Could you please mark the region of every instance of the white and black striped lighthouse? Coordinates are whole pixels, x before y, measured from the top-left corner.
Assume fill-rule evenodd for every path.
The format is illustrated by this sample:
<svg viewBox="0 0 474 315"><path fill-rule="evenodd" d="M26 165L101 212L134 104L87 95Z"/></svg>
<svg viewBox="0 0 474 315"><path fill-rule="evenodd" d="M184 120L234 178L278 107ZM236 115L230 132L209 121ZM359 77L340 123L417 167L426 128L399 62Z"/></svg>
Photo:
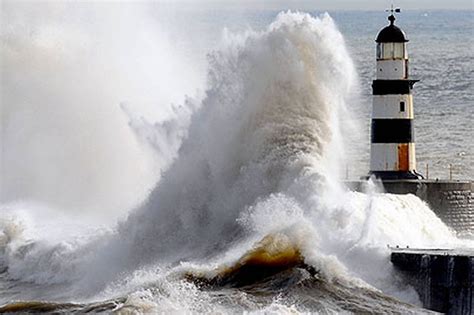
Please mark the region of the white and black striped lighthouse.
<svg viewBox="0 0 474 315"><path fill-rule="evenodd" d="M416 179L423 178L416 171L415 145L413 123L414 116L412 90L414 83L419 80L409 80L408 68L409 62L406 46L408 40L404 32L398 27L394 25L395 17L392 13L400 11L392 9L389 18L390 24L382 29L378 34L376 40L376 78L373 82L373 106L371 128L371 143L370 174L383 180L398 179Z"/></svg>

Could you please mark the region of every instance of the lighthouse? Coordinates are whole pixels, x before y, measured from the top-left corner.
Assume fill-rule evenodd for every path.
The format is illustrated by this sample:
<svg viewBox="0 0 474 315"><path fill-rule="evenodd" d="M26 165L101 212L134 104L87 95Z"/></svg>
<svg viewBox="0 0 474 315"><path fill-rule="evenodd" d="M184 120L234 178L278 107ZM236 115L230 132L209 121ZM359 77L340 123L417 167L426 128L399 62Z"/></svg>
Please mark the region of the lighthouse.
<svg viewBox="0 0 474 315"><path fill-rule="evenodd" d="M392 8L388 19L390 23L379 32L376 38L376 78L372 83L373 105L371 125L371 137L370 174L383 180L406 179L419 179L423 177L416 172L415 143L413 124L414 116L412 90L414 85L418 80L409 80L409 61L406 46L408 40L404 32L394 24L395 20L394 12L400 12Z"/></svg>

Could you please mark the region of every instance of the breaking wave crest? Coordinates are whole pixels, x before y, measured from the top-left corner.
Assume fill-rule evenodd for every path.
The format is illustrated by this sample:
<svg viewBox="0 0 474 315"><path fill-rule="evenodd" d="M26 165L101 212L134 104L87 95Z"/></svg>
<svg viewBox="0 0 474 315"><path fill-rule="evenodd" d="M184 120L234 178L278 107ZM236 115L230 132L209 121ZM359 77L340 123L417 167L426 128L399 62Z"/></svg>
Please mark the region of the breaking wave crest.
<svg viewBox="0 0 474 315"><path fill-rule="evenodd" d="M39 287L46 288L43 295L22 295L27 297L54 300L74 299L83 301L116 299L109 309L216 311L230 310L305 311L311 310L363 312L372 308L411 307L386 296L393 295L408 302L417 303L415 291L403 284L391 270L386 245L439 246L458 242L450 231L421 200L411 195L403 196L384 194L371 187L366 193L350 192L340 185L339 176L348 134L353 132L349 107L352 100L357 98L357 76L342 36L328 14L315 18L305 13L280 13L275 21L264 30L235 34L226 32L221 49L210 53L208 87L202 102L190 99L182 107L184 119L181 123L156 125L159 132L170 131L169 148L176 148L176 152L167 152L168 162L157 185L148 198L112 231L99 228L86 239L75 237L57 243L18 237L9 223L2 226L1 251L2 277L15 283L30 283L32 292ZM153 125L132 122L132 127L153 139ZM285 295L281 288L290 288Z"/></svg>
<svg viewBox="0 0 474 315"><path fill-rule="evenodd" d="M320 191L329 179L336 175L340 151L333 150L341 139L340 116L354 81L354 69L344 48L343 39L330 18L314 19L308 15L290 14L281 16L266 31L251 33L243 37L229 35L227 47L210 55L209 89L199 111L195 113L177 157L145 204L131 215L121 227L120 236L132 242L131 247L142 264L150 256L151 261L170 249L181 258L192 256L193 252L204 253L209 246L222 247L241 235L242 226L237 219L245 210L279 194L297 207L302 200L295 194L302 194L305 190ZM166 238L166 243L157 241Z"/></svg>

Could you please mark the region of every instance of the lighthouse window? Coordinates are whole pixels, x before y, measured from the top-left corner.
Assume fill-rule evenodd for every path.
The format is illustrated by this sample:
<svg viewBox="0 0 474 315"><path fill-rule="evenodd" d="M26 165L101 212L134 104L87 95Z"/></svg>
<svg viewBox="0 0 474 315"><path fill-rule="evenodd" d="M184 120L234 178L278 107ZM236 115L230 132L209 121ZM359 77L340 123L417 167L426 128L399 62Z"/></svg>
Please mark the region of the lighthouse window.
<svg viewBox="0 0 474 315"><path fill-rule="evenodd" d="M377 46L377 59L402 59L406 57L406 50L405 43L394 43L390 42L388 43L378 43Z"/></svg>
<svg viewBox="0 0 474 315"><path fill-rule="evenodd" d="M382 43L382 58L385 59L389 59L393 58L393 43Z"/></svg>
<svg viewBox="0 0 474 315"><path fill-rule="evenodd" d="M376 47L376 58L378 59L382 59L382 52L383 48L381 47L383 47L381 43L378 43Z"/></svg>
<svg viewBox="0 0 474 315"><path fill-rule="evenodd" d="M392 56L396 59L403 59L404 57L405 47L405 43L394 43L394 56Z"/></svg>
<svg viewBox="0 0 474 315"><path fill-rule="evenodd" d="M405 102L400 102L400 112L405 112Z"/></svg>

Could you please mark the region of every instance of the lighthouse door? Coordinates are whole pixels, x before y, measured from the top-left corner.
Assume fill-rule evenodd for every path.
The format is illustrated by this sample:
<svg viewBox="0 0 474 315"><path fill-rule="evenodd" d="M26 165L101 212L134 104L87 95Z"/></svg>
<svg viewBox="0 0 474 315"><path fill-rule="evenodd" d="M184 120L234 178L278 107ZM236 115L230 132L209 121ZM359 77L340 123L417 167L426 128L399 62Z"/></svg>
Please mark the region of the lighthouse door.
<svg viewBox="0 0 474 315"><path fill-rule="evenodd" d="M407 144L398 144L398 170L401 171L409 171L409 145Z"/></svg>

